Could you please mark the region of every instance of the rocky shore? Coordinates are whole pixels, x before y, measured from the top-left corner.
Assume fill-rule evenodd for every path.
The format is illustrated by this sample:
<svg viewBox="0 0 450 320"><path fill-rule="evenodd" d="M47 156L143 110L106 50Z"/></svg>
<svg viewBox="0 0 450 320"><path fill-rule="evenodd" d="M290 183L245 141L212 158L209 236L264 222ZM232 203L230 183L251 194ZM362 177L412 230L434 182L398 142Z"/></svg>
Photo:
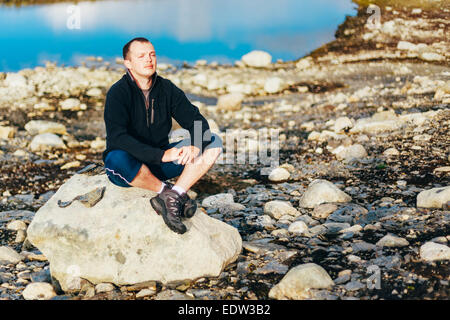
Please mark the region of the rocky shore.
<svg viewBox="0 0 450 320"><path fill-rule="evenodd" d="M241 130L279 129L279 166L268 175L261 174L261 163L219 163L193 188L201 211L236 228L243 240L241 254L217 276L164 284L157 281L126 285L83 281L76 292L63 292L51 275L48 259L27 240L27 230L36 213L68 179L88 166L102 174L101 154L105 146L103 115L104 96L109 86L122 76L123 70L119 64L99 62L97 67L59 67L53 64L0 75L0 300L41 299L343 299L449 299L450 221L450 65L448 7L443 0L438 8L426 5L430 1L422 1L415 6L394 6L392 1L377 1L381 12L380 25L374 29L368 26L367 4L362 1L357 17L350 17L337 29L336 40L295 61L273 61L266 52L251 52L233 65L202 62L181 67L160 64L158 73L180 86L208 120L212 128L224 138ZM258 140L250 136L244 149L253 151L258 147Z"/></svg>

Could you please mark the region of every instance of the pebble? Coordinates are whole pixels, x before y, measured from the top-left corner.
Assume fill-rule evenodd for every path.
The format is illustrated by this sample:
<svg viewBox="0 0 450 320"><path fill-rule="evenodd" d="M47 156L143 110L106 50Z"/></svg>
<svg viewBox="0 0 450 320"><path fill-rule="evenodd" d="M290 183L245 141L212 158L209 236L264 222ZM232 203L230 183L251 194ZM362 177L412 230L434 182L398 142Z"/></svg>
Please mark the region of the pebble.
<svg viewBox="0 0 450 320"><path fill-rule="evenodd" d="M114 285L113 285L110 283L100 283L96 285L95 288L96 293L101 293L110 292L114 290Z"/></svg>
<svg viewBox="0 0 450 320"><path fill-rule="evenodd" d="M223 95L218 98L217 107L219 110L228 111L237 111L241 109L241 105L244 99L244 95L240 93L232 93L224 95Z"/></svg>
<svg viewBox="0 0 450 320"><path fill-rule="evenodd" d="M34 137L30 144L30 149L33 151L40 151L52 149L65 149L66 147L62 139L56 135L52 133L42 133L44 134L39 134Z"/></svg>
<svg viewBox="0 0 450 320"><path fill-rule="evenodd" d="M306 208L312 208L323 203L332 202L347 202L351 201L351 197L342 191L332 183L328 181L320 179L317 179L311 182L306 191L300 199L300 206Z"/></svg>
<svg viewBox="0 0 450 320"><path fill-rule="evenodd" d="M27 285L25 289L23 290L22 295L25 300L48 300L56 296L56 294L51 284L47 283L35 282Z"/></svg>
<svg viewBox="0 0 450 320"><path fill-rule="evenodd" d="M359 144L353 144L355 145L347 146L342 146L342 145L335 149L332 153L336 155L337 160L342 160L346 162L348 162L354 159L359 159L364 158L368 156L367 152L363 146Z"/></svg>
<svg viewBox="0 0 450 320"><path fill-rule="evenodd" d="M383 153L384 156L398 156L400 153L397 149L392 147L393 148L390 148L386 149Z"/></svg>
<svg viewBox="0 0 450 320"><path fill-rule="evenodd" d="M244 55L241 59L244 64L250 67L267 67L271 65L272 56L268 53L260 50L254 50Z"/></svg>
<svg viewBox="0 0 450 320"><path fill-rule="evenodd" d="M443 244L440 244L432 242L427 242L420 247L420 256L422 260L427 261L448 260L450 260L450 247L447 246Z"/></svg>
<svg viewBox="0 0 450 320"><path fill-rule="evenodd" d="M338 209L337 205L328 203L324 204L322 204L315 206L313 211L311 214L312 217L316 219L324 219L328 218L328 216Z"/></svg>
<svg viewBox="0 0 450 320"><path fill-rule="evenodd" d="M327 289L334 286L334 282L326 271L319 265L312 263L305 264L302 264L290 269L280 282L273 287L269 292L269 298L274 299L288 299L299 300L308 299L311 295L307 292L311 289Z"/></svg>
<svg viewBox="0 0 450 320"><path fill-rule="evenodd" d="M9 230L17 231L22 230L24 230L23 231L27 229L27 227L26 223L20 220L14 220L10 222L9 222L6 227Z"/></svg>
<svg viewBox="0 0 450 320"><path fill-rule="evenodd" d="M269 174L268 179L273 182L277 182L287 180L289 179L290 175L289 171L284 168L279 167L277 168L276 168Z"/></svg>
<svg viewBox="0 0 450 320"><path fill-rule="evenodd" d="M301 221L296 221L292 223L291 223L288 229L289 232L291 233L302 234L308 231L308 227L305 222Z"/></svg>
<svg viewBox="0 0 450 320"><path fill-rule="evenodd" d="M156 293L156 290L150 289L144 289L140 290L136 295L136 298L141 298L145 297L152 296Z"/></svg>
<svg viewBox="0 0 450 320"><path fill-rule="evenodd" d="M264 208L264 213L275 219L279 219L284 215L290 215L295 217L300 215L300 213L292 206L290 202L278 200L275 200L265 203Z"/></svg>
<svg viewBox="0 0 450 320"><path fill-rule="evenodd" d="M24 257L11 248L5 246L1 246L0 249L0 261L6 261L9 263L16 264L23 260L25 258Z"/></svg>
<svg viewBox="0 0 450 320"><path fill-rule="evenodd" d="M33 120L29 122L25 125L25 129L30 135L34 135L46 133L60 134L61 135L67 134L66 129L66 127L62 124L61 124L54 122L42 120Z"/></svg>
<svg viewBox="0 0 450 320"><path fill-rule="evenodd" d="M442 208L450 199L450 186L445 186L447 187L434 188L420 192L417 197L417 207L430 208Z"/></svg>
<svg viewBox="0 0 450 320"><path fill-rule="evenodd" d="M410 244L409 243L406 239L392 235L386 235L376 243L376 246L383 247L402 247L407 246Z"/></svg>

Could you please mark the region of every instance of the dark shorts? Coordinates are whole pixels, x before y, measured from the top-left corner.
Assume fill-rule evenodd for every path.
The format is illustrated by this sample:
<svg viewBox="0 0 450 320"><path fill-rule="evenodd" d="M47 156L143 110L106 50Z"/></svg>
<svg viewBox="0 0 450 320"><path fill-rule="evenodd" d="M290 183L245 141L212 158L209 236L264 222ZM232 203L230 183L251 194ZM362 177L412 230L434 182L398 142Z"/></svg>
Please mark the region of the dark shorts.
<svg viewBox="0 0 450 320"><path fill-rule="evenodd" d="M105 167L106 173L110 181L117 186L126 187L131 187L130 183L135 178L143 163L138 160L127 152L119 149L114 149L108 153L105 159ZM180 175L184 169L184 165L179 164L175 162L162 162L159 164L146 164L150 171L161 181L165 181ZM223 148L222 139L217 135L212 133L211 143L205 147L203 151L213 148ZM181 148L181 147L190 145L190 139L185 139L178 142L171 143L161 149L167 150L173 147Z"/></svg>

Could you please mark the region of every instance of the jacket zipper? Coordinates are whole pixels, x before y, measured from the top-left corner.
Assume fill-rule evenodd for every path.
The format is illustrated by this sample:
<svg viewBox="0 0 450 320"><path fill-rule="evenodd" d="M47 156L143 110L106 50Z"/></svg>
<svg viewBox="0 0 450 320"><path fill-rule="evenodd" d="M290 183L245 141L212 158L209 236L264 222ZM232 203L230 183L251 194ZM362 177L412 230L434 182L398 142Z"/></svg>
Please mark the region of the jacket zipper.
<svg viewBox="0 0 450 320"><path fill-rule="evenodd" d="M154 100L156 99L152 98L152 102L151 117L151 124L153 124L154 120Z"/></svg>

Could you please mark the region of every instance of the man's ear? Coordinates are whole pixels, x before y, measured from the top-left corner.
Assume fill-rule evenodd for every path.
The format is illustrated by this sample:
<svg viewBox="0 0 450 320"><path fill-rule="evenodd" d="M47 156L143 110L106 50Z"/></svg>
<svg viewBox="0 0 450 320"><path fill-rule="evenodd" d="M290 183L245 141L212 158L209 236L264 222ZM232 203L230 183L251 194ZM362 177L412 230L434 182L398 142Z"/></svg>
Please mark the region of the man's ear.
<svg viewBox="0 0 450 320"><path fill-rule="evenodd" d="M124 61L124 66L125 64L126 68L130 69L131 68L131 64L130 60L126 59Z"/></svg>

